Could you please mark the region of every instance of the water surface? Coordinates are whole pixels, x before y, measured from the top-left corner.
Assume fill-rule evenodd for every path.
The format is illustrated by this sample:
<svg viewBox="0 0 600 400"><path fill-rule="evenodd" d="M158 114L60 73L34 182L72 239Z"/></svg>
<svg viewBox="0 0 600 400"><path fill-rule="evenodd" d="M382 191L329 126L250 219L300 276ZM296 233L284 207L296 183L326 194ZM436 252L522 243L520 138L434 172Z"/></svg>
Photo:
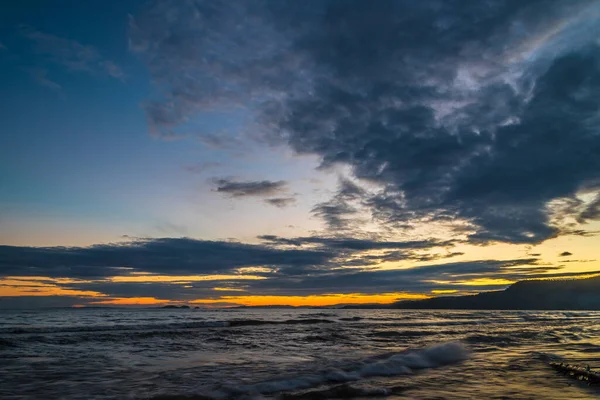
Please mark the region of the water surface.
<svg viewBox="0 0 600 400"><path fill-rule="evenodd" d="M282 309L238 309L209 311L196 309L59 309L38 311L0 311L0 399L147 399L179 396L222 399L278 398L289 399L386 397L396 399L587 399L600 397L600 391L557 373L548 366L550 360L564 360L571 363L600 367L600 312L468 311Z"/></svg>

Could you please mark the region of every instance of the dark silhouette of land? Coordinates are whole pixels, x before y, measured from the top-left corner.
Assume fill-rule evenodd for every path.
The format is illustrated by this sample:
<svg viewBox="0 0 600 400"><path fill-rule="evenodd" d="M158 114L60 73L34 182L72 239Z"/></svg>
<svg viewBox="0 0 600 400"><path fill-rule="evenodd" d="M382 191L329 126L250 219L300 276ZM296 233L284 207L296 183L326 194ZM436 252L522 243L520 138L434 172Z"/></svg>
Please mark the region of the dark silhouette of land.
<svg viewBox="0 0 600 400"><path fill-rule="evenodd" d="M437 297L423 300L417 300L401 301L390 305L370 306L364 307L351 305L343 308L385 308L408 309L465 309L500 310L600 310L600 275L593 278L565 280L528 280L515 283L504 290L500 291L485 292L474 295Z"/></svg>

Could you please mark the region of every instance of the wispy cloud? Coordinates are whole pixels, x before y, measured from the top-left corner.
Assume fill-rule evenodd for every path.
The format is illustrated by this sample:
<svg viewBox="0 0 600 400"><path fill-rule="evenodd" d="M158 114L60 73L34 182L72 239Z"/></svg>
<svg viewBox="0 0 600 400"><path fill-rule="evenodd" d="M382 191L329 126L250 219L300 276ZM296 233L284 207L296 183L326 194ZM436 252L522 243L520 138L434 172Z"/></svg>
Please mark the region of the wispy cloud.
<svg viewBox="0 0 600 400"><path fill-rule="evenodd" d="M243 197L263 197L276 195L285 192L287 189L287 182L283 181L270 181L266 180L258 181L238 181L225 178L215 179L213 181L216 186L216 191L236 198Z"/></svg>
<svg viewBox="0 0 600 400"><path fill-rule="evenodd" d="M47 77L48 71L44 69L40 68L29 68L27 70L36 81L41 85L47 87L51 89L58 90L62 89L61 85L51 80Z"/></svg>
<svg viewBox="0 0 600 400"><path fill-rule="evenodd" d="M293 197L280 197L282 198L277 198L265 199L265 202L270 205L280 208L284 208L292 205L296 203L296 199Z"/></svg>
<svg viewBox="0 0 600 400"><path fill-rule="evenodd" d="M71 72L81 72L96 76L106 76L120 80L124 80L126 75L122 68L113 61L103 57L101 53L95 46L83 44L75 40L68 39L39 31L31 27L22 27L21 32L23 36L30 41L34 53L59 66ZM47 82L36 79L42 84L50 87Z"/></svg>

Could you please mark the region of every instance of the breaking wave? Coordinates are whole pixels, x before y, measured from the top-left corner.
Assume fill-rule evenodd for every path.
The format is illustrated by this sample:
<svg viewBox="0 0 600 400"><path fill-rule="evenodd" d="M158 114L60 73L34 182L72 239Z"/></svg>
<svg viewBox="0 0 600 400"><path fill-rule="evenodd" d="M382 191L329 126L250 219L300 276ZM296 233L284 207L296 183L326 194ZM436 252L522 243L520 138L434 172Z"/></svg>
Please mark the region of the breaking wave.
<svg viewBox="0 0 600 400"><path fill-rule="evenodd" d="M276 393L310 389L323 384L338 384L358 381L365 378L413 374L417 370L433 368L460 362L469 358L470 352L462 343L451 342L416 350L410 350L386 356L366 359L338 369L330 369L311 374L289 377L247 385L241 385L227 390L227 395L256 394L262 394L267 395ZM378 391L379 395L386 394Z"/></svg>

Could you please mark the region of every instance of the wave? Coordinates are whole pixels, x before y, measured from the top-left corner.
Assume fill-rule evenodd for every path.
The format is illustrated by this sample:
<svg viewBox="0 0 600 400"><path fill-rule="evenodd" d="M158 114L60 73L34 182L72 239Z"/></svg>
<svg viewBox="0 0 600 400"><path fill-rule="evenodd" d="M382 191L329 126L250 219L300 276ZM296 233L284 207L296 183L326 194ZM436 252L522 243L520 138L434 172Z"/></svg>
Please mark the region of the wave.
<svg viewBox="0 0 600 400"><path fill-rule="evenodd" d="M407 390L407 387L400 386L389 388L361 387L357 387L345 384L323 389L312 390L301 393L294 393L284 394L280 396L280 400L316 400L337 398L335 399L351 398L378 397L389 396L393 394L399 394Z"/></svg>
<svg viewBox="0 0 600 400"><path fill-rule="evenodd" d="M325 324L335 323L335 321L324 319L291 319L289 320L278 321L270 320L232 320L227 322L230 327L246 326L269 325L293 325L318 324L327 323Z"/></svg>
<svg viewBox="0 0 600 400"><path fill-rule="evenodd" d="M364 319L365 318L354 316L356 317L353 317L339 318L340 321L359 321Z"/></svg>
<svg viewBox="0 0 600 400"><path fill-rule="evenodd" d="M333 341L337 342L341 340L350 340L350 337L347 336L342 334L333 332L333 333L318 335L309 335L305 337L304 338L305 341L310 342L324 342Z"/></svg>
<svg viewBox="0 0 600 400"><path fill-rule="evenodd" d="M32 334L55 333L99 332L106 331L123 331L136 330L159 329L188 329L214 327L228 327L227 321L204 321L200 322L182 322L162 324L143 324L111 325L65 326L28 327L0 328L0 334Z"/></svg>
<svg viewBox="0 0 600 400"><path fill-rule="evenodd" d="M409 388L402 386L397 386L389 388L363 387L352 386L348 384L342 384L327 388L310 390L302 392L290 393L283 393L276 397L280 400L311 400L336 399L376 397L383 397L395 394L400 394ZM172 395L166 394L153 397L151 400L222 400L224 396L215 395L211 396L203 395ZM252 399L257 398L263 398L256 396L242 396L242 398Z"/></svg>
<svg viewBox="0 0 600 400"><path fill-rule="evenodd" d="M15 345L13 342L2 338L0 338L0 349L6 347L14 347Z"/></svg>
<svg viewBox="0 0 600 400"><path fill-rule="evenodd" d="M276 320L267 320L239 319L238 320L222 321L209 321L181 322L161 324L96 325L86 326L64 326L42 327L20 327L0 328L0 334L28 334L61 333L94 332L111 331L128 331L151 330L165 330L188 329L231 327L256 326L265 325L285 325L308 324L335 323L335 321L324 319L294 319L278 321Z"/></svg>
<svg viewBox="0 0 600 400"><path fill-rule="evenodd" d="M436 334L444 333L446 332L434 331L375 331L368 336L379 338L403 338L407 337L409 338L414 337L418 337Z"/></svg>
<svg viewBox="0 0 600 400"><path fill-rule="evenodd" d="M241 385L226 390L225 396L237 396L247 394L255 394L270 395L281 392L290 392L309 389L325 384L337 384L358 381L364 378L381 377L412 374L415 370L419 370L439 367L460 362L469 358L470 352L462 343L451 342L416 350L409 350L378 358L370 358L339 369L331 369L318 372L313 374L290 377L247 385Z"/></svg>
<svg viewBox="0 0 600 400"><path fill-rule="evenodd" d="M503 346L522 345L533 343L561 343L561 337L556 332L540 331L519 331L505 332L503 333L476 333L468 335L464 338L465 341L472 344L493 345Z"/></svg>

